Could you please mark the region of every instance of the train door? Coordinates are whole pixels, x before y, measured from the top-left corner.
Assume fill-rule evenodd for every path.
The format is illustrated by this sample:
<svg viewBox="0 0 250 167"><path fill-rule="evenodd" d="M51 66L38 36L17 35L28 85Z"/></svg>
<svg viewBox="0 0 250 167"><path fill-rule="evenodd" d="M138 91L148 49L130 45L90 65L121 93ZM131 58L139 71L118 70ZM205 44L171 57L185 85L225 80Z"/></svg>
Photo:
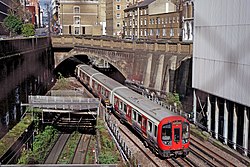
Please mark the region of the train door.
<svg viewBox="0 0 250 167"><path fill-rule="evenodd" d="M142 116L141 129L142 129L143 135L146 139L147 137L147 130L146 132L147 126L147 116L146 118L143 114Z"/></svg>
<svg viewBox="0 0 250 167"><path fill-rule="evenodd" d="M173 121L172 126L172 140L173 138L172 145L173 149L177 150L182 148L181 132L182 132L182 122L179 120L175 121Z"/></svg>
<svg viewBox="0 0 250 167"><path fill-rule="evenodd" d="M131 112L132 114L132 109L128 104L127 107L126 118L129 124L132 125L131 114L132 116Z"/></svg>

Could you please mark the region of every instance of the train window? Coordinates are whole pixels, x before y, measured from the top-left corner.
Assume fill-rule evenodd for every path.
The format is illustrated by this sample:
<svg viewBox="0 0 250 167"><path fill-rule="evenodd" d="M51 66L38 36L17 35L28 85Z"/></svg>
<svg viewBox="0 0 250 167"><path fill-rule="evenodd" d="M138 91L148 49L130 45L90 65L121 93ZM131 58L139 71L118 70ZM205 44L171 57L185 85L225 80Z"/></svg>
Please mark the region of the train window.
<svg viewBox="0 0 250 167"><path fill-rule="evenodd" d="M119 101L119 110L122 110L122 103L123 102Z"/></svg>
<svg viewBox="0 0 250 167"><path fill-rule="evenodd" d="M123 110L126 114L127 112L127 106L124 102L124 108L123 109L125 110Z"/></svg>
<svg viewBox="0 0 250 167"><path fill-rule="evenodd" d="M140 125L142 121L142 117L139 113L138 115L138 122Z"/></svg>
<svg viewBox="0 0 250 167"><path fill-rule="evenodd" d="M98 85L95 81L94 88L94 90L97 90Z"/></svg>
<svg viewBox="0 0 250 167"><path fill-rule="evenodd" d="M162 141L171 141L172 139L172 128L171 123L169 123L162 126Z"/></svg>
<svg viewBox="0 0 250 167"><path fill-rule="evenodd" d="M158 130L156 124L155 127L154 136L157 137L157 132Z"/></svg>
<svg viewBox="0 0 250 167"><path fill-rule="evenodd" d="M101 87L101 94L104 95L105 95L105 88Z"/></svg>
<svg viewBox="0 0 250 167"><path fill-rule="evenodd" d="M146 119L144 118L142 120L143 124L143 128L144 126L146 130Z"/></svg>
<svg viewBox="0 0 250 167"><path fill-rule="evenodd" d="M131 113L133 113L132 118L132 119L136 121L136 110L132 109L133 112Z"/></svg>
<svg viewBox="0 0 250 167"><path fill-rule="evenodd" d="M189 137L189 124L187 122L183 122L182 127L182 138L184 139L188 139Z"/></svg>
<svg viewBox="0 0 250 167"><path fill-rule="evenodd" d="M153 125L151 121L148 121L148 132L152 133L152 129Z"/></svg>

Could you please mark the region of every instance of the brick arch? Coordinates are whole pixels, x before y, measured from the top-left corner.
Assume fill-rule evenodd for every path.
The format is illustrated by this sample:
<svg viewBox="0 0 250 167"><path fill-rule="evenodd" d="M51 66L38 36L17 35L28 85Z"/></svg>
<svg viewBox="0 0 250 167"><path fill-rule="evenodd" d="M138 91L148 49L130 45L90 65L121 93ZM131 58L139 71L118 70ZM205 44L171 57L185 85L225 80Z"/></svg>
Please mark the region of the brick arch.
<svg viewBox="0 0 250 167"><path fill-rule="evenodd" d="M100 51L100 53L96 52L91 52L92 49L88 50L84 49L80 49L74 48L72 50L67 53L66 53L62 55L61 54L59 58L54 58L56 59L55 64L56 67L65 60L71 57L73 57L77 55L86 55L89 57L95 58L102 59L106 61L116 68L125 78L127 78L129 74L128 75L129 67L127 67L128 63L129 62L127 62L121 58L117 61L118 60L113 58L120 54L118 54L116 51L106 51L106 56L103 53L105 52ZM112 53L111 55L107 54L108 53ZM121 55L120 55L121 57L123 56Z"/></svg>

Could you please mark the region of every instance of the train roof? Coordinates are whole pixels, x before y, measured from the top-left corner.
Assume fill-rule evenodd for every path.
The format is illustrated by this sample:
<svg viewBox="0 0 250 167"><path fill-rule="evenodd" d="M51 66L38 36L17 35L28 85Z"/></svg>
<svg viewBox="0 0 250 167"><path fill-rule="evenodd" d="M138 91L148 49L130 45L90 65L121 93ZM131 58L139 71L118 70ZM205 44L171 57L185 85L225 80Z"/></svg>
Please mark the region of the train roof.
<svg viewBox="0 0 250 167"><path fill-rule="evenodd" d="M118 95L122 97L127 101L145 112L148 115L159 121L161 121L163 118L173 116L179 116L179 115L165 108L164 108L158 104L155 103L143 96L129 89L118 89L114 92Z"/></svg>
<svg viewBox="0 0 250 167"><path fill-rule="evenodd" d="M101 75L101 73L90 66L89 65L81 64L82 65L78 65L80 69L84 70L86 74L87 73L89 76L93 76L92 75L100 73ZM104 75L103 73L102 75Z"/></svg>
<svg viewBox="0 0 250 167"><path fill-rule="evenodd" d="M103 74L91 67L87 65L82 65L79 67L87 73L87 74L91 76L94 75L93 78L100 82L103 85L112 91L113 89L118 87L122 87L123 85L116 81L110 78Z"/></svg>
<svg viewBox="0 0 250 167"><path fill-rule="evenodd" d="M112 91L114 89L118 87L125 87L125 86L114 80L104 75L96 75L92 77L94 78L98 81L103 84Z"/></svg>

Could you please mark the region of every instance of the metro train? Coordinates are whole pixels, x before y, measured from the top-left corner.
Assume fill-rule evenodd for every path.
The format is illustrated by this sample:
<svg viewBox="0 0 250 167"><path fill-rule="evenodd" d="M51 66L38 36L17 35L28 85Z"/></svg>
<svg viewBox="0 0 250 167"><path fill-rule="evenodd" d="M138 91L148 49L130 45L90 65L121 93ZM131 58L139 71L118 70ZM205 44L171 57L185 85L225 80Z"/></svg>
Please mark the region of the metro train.
<svg viewBox="0 0 250 167"><path fill-rule="evenodd" d="M131 128L138 132L138 134L142 137L144 145L150 147L155 154L161 156L159 157L184 156L184 157L189 153L190 135L190 125L188 121L183 117L151 101L145 97L133 91L89 66L84 64L81 64L76 66L75 73L78 79L87 86L93 93L104 101L108 99L112 108L112 112L118 116L121 122L126 123L131 126Z"/></svg>

